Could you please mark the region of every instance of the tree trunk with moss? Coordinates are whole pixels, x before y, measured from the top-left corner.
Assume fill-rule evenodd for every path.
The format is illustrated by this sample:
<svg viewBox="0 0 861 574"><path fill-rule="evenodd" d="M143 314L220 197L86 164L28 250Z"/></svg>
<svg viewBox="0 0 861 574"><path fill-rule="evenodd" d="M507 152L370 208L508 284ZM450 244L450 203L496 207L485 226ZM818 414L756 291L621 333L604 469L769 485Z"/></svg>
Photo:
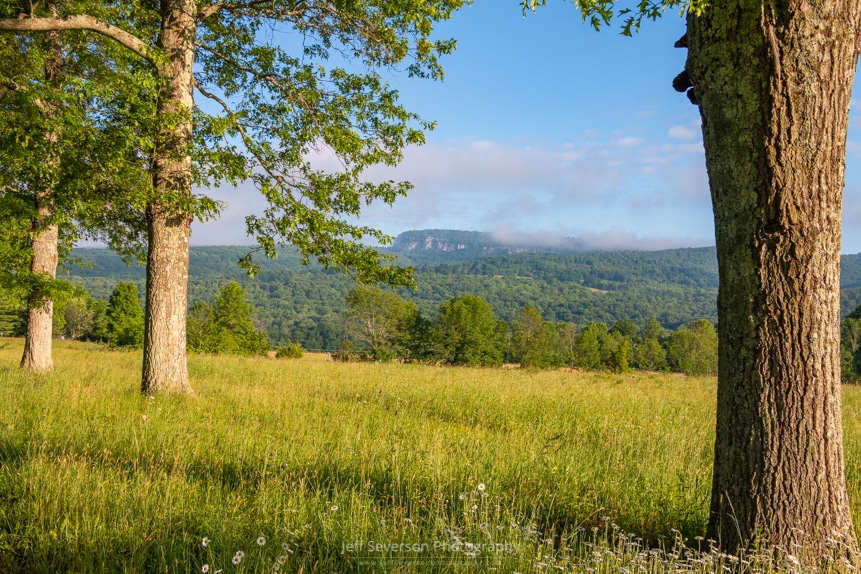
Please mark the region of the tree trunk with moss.
<svg viewBox="0 0 861 574"><path fill-rule="evenodd" d="M193 80L194 48L197 9L195 0L162 0L162 28L159 46L170 61L165 67L165 85L158 97L159 116L164 119L157 138L157 147L153 164L154 197L147 208L148 247L144 351L142 391L148 394L159 392L191 392L186 363L187 286L189 263L189 240L192 217L188 206L192 181L190 149L192 138Z"/></svg>
<svg viewBox="0 0 861 574"><path fill-rule="evenodd" d="M709 535L732 553L761 537L793 553L800 542L817 558L830 537L842 537L850 548L857 549L845 484L841 411L839 287L842 195L849 104L861 35L861 5L855 0L825 0L815 3L798 0L770 3L751 0L720 0L710 4L702 15L688 18L688 70L701 111L707 166L713 200L720 279L718 303L719 363L717 426Z"/></svg>

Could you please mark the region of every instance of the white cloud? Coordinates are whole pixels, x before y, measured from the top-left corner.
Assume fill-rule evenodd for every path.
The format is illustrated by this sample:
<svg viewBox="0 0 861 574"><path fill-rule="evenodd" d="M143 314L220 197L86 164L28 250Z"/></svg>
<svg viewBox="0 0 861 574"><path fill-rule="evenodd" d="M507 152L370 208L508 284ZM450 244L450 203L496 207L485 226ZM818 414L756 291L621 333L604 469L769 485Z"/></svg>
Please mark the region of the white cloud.
<svg viewBox="0 0 861 574"><path fill-rule="evenodd" d="M681 139L685 140L690 139L701 138L702 133L701 130L701 120L698 118L684 125L675 125L671 127L668 133L668 136L673 139Z"/></svg>
<svg viewBox="0 0 861 574"><path fill-rule="evenodd" d="M380 202L364 208L361 222L393 234L415 227L484 230L506 229L511 233L548 233L559 236L594 237L595 246L623 242L631 245L678 246L690 241L709 241L713 234L701 144L650 142L643 138L615 134L604 141L569 142L556 146L476 140L439 141L405 150L404 159L398 167L374 166L365 174L370 181L408 180L416 187L391 207ZM244 233L244 216L264 210L264 201L249 184L238 190L214 190L211 195L227 200L230 205L218 222L194 226L193 244L253 243ZM318 169L338 169L335 155L323 152L312 159ZM605 237L608 228L626 229L624 242L620 231Z"/></svg>
<svg viewBox="0 0 861 574"><path fill-rule="evenodd" d="M585 250L658 250L685 247L701 247L714 245L713 234L709 236L680 236L658 235L643 235L620 229L616 228L604 231L584 233L576 238Z"/></svg>

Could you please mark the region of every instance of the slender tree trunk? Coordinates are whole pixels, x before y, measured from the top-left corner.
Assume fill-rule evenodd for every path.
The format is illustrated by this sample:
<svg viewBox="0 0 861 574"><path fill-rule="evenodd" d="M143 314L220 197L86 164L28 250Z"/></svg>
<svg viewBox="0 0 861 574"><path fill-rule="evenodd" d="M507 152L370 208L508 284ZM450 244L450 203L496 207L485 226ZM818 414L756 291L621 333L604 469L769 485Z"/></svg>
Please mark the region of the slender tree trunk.
<svg viewBox="0 0 861 574"><path fill-rule="evenodd" d="M190 147L192 143L193 76L196 4L195 0L162 0L162 28L159 45L169 59L165 84L159 96L159 113L164 123L158 135L153 170L155 195L147 210L149 240L142 391L148 394L159 392L191 392L186 365L186 329L190 226L193 219L186 203L190 199L192 182Z"/></svg>
<svg viewBox="0 0 861 574"><path fill-rule="evenodd" d="M51 297L46 295L37 295L28 302L28 321L23 356L20 364L22 369L40 373L53 370L52 353L52 333L53 301ZM48 274L51 278L55 278L58 261L58 228L56 224L48 223L56 210L43 193L36 197L37 216L33 223L34 238L32 245L33 253L30 271L35 274Z"/></svg>
<svg viewBox="0 0 861 574"><path fill-rule="evenodd" d="M829 537L842 537L850 549L857 548L845 486L841 419L839 281L841 210L849 103L861 34L861 4L856 0L787 1L766 3L756 0L718 0L710 4L702 16L689 18L687 66L701 110L707 164L714 209L720 284L718 300L719 370L716 444L709 533L726 551L735 552L761 537L795 554L799 542L818 560Z"/></svg>

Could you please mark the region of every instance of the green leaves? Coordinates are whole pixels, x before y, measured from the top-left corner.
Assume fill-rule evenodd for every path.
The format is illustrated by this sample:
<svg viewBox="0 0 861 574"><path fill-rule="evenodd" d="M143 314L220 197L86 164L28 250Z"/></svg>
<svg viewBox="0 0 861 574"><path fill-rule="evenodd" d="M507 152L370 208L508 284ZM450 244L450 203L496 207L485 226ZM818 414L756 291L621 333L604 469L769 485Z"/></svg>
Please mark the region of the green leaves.
<svg viewBox="0 0 861 574"><path fill-rule="evenodd" d="M462 0L401 0L387 3L380 0L337 0L302 3L275 1L265 9L226 8L202 22L198 43L197 91L211 103L196 109L197 174L200 184L251 180L270 203L264 213L247 218L248 229L268 256L274 256L277 244L290 244L306 257L318 258L325 266L343 269L361 282L413 286L411 271L394 267L367 243L388 244L392 239L377 231L354 223L363 206L379 200L390 204L412 187L407 182L371 182L364 178L365 169L376 164L397 165L406 146L424 144L424 131L433 127L399 105L397 91L383 82L380 70L408 62L408 74L439 79L443 73L436 58L455 49L453 40L431 40L433 24L464 4ZM248 258L241 263L253 273L254 263ZM278 25L277 32L262 34L268 25ZM302 37L301 49L290 37L291 33Z"/></svg>
<svg viewBox="0 0 861 574"><path fill-rule="evenodd" d="M190 350L207 353L223 353L243 355L265 354L270 348L266 335L255 326L253 317L256 310L246 302L246 290L234 281L222 287L216 298L214 307L204 301L196 301L189 314L187 324L187 345Z"/></svg>
<svg viewBox="0 0 861 574"><path fill-rule="evenodd" d="M350 292L346 299L349 309L345 314L344 332L346 336L356 343L355 349L368 351L374 361L389 361L406 355L411 332L419 315L416 303L406 301L393 292L373 287L359 286Z"/></svg>
<svg viewBox="0 0 861 574"><path fill-rule="evenodd" d="M106 314L107 322L107 342L109 347L114 348L124 347L139 348L143 346L144 336L144 318L138 295L138 290L136 284L129 282L120 282L115 289L110 298Z"/></svg>
<svg viewBox="0 0 861 574"><path fill-rule="evenodd" d="M78 30L62 33L73 62L62 86L46 95L31 89L25 91L29 104L14 109L19 122L5 121L7 140L15 142L16 159L27 157L29 161L0 160L0 166L23 165L30 169L0 180L14 183L19 192L33 186L54 190L59 217L66 217L69 242L84 235L105 241L128 258L143 257L145 208L154 201L151 173L155 148L173 149L171 160L192 156L192 180L172 186L179 191L158 195L158 205L206 219L219 213L220 203L189 193L192 182L199 187L252 181L269 202L270 208L247 221L265 254L273 256L275 244L291 244L306 257L317 257L324 265L343 269L362 282L412 286L411 270L397 268L366 243L387 244L392 238L355 222L363 206L378 201L390 203L410 190L408 182L370 182L363 174L373 164L397 165L406 146L424 144L424 131L434 126L399 105L397 91L383 81L383 73L403 71L412 76L441 79L443 75L438 58L455 50L455 40L433 38L434 23L449 18L466 0L273 0L269 2L230 2L200 5L195 46L195 85L199 101L195 109L156 114L169 56L161 50L161 3L150 0L97 4L73 1L56 3L56 14L32 14L40 17L86 15L123 31L147 48L145 57L125 43ZM39 76L41 36L2 35L14 71L27 64L26 79ZM40 133L57 133L63 172L40 171L43 165L32 159L42 155ZM166 145L186 114L192 114L194 133L193 147ZM19 5L15 2L0 2L0 17L17 18ZM36 101L57 102L58 114L40 113ZM68 122L65 126L41 126L47 119ZM19 97L0 83L0 96Z"/></svg>
<svg viewBox="0 0 861 574"><path fill-rule="evenodd" d="M639 30L644 18L654 20L662 16L667 9L678 9L680 15L684 16L689 11L699 15L708 5L708 0L663 0L656 2L652 0L639 0L634 7L621 5L614 0L570 0L580 12L584 23L588 22L596 31L611 24L613 20L621 18L621 35L630 36ZM536 11L538 7L547 5L547 0L522 0L521 5L524 17L531 11Z"/></svg>

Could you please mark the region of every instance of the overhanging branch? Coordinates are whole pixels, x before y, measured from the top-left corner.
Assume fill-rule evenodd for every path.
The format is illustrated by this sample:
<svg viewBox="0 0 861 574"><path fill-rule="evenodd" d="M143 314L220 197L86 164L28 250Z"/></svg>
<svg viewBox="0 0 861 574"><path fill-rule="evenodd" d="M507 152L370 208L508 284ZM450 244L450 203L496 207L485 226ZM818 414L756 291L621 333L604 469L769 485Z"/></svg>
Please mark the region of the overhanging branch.
<svg viewBox="0 0 861 574"><path fill-rule="evenodd" d="M155 65L151 47L136 36L120 28L102 21L92 16L84 14L79 14L59 18L29 17L14 19L0 19L0 31L23 32L42 32L64 30L87 30L92 31L114 40L151 63Z"/></svg>

